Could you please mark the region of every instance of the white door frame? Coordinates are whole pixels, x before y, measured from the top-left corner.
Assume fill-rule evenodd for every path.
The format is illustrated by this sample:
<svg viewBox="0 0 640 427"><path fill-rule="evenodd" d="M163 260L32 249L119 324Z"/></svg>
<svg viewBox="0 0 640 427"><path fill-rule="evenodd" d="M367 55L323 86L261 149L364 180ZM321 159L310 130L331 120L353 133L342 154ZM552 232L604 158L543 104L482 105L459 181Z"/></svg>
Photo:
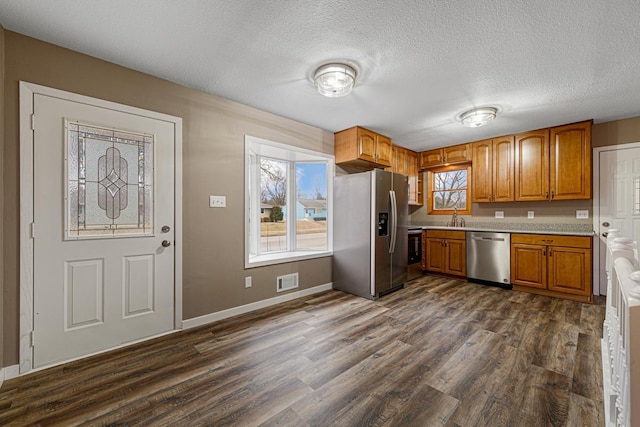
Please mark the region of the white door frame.
<svg viewBox="0 0 640 427"><path fill-rule="evenodd" d="M31 342L31 333L34 323L33 301L34 285L33 279L34 275L34 243L32 238L34 217L34 190L33 185L34 138L32 128L32 116L35 94L39 94L113 110L172 123L175 130L174 172L175 176L175 195L174 199L175 209L175 229L174 310L174 330L182 328L182 204L182 119L177 117L60 90L22 81L19 88L20 102L20 225L20 321L19 344L19 370L21 375L33 370L33 354Z"/></svg>
<svg viewBox="0 0 640 427"><path fill-rule="evenodd" d="M594 280L598 280L600 295L606 295L606 283L600 284L600 257L601 253L600 246L600 242L603 237L599 235L600 213L599 209L600 171L600 153L607 151L613 151L623 149L627 149L640 148L640 142L632 142L630 143L618 144L593 148L593 228L595 235L593 248L594 256L593 263L594 269L593 276Z"/></svg>

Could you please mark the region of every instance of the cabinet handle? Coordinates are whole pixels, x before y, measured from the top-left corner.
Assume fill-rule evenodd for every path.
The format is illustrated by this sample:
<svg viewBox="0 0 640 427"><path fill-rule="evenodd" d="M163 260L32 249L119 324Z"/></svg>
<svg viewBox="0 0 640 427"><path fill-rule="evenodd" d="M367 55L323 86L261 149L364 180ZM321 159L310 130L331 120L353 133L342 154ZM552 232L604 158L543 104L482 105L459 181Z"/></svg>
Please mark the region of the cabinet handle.
<svg viewBox="0 0 640 427"><path fill-rule="evenodd" d="M551 199L555 198L554 197L554 191L551 191Z"/></svg>
<svg viewBox="0 0 640 427"><path fill-rule="evenodd" d="M549 194L548 190L545 194L545 199L548 199L549 198Z"/></svg>
<svg viewBox="0 0 640 427"><path fill-rule="evenodd" d="M549 256L552 256L553 255L552 248L549 248Z"/></svg>
<svg viewBox="0 0 640 427"><path fill-rule="evenodd" d="M446 154L444 154L443 157L443 163L446 163L447 161Z"/></svg>
<svg viewBox="0 0 640 427"><path fill-rule="evenodd" d="M546 256L546 246L543 250L543 256Z"/></svg>

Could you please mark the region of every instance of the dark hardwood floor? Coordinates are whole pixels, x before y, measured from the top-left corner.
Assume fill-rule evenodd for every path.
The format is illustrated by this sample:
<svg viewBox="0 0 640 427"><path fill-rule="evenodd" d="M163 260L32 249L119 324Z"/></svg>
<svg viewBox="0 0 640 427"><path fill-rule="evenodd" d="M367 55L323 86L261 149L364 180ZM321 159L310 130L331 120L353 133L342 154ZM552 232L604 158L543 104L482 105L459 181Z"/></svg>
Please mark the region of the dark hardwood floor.
<svg viewBox="0 0 640 427"><path fill-rule="evenodd" d="M441 278L425 276L407 284L406 288L373 302L337 291L330 291L63 365L6 381L0 390L0 425L148 425L195 426L199 425L282 426L604 426L600 340L605 306L585 304Z"/></svg>

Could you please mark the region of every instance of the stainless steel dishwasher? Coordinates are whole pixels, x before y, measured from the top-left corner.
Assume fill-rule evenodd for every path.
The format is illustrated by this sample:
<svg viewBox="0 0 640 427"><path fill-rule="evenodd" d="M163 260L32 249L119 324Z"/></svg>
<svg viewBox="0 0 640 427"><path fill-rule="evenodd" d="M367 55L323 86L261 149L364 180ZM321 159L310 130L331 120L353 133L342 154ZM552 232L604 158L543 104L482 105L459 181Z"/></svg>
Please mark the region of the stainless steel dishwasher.
<svg viewBox="0 0 640 427"><path fill-rule="evenodd" d="M510 233L492 232L469 231L466 233L467 263L467 278L472 281L511 288L510 277Z"/></svg>

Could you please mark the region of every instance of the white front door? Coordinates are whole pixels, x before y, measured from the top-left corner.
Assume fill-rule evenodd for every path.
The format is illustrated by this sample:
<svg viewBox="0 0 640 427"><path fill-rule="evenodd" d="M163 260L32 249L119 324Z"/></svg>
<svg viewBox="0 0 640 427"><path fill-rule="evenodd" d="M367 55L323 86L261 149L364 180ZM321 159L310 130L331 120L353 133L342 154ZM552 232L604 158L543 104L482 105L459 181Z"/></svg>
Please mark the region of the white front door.
<svg viewBox="0 0 640 427"><path fill-rule="evenodd" d="M604 269L606 234L608 229L619 229L621 236L631 238L640 244L640 146L634 143L627 146L604 147L596 149L598 168L598 187L596 216L594 214L594 229L598 234L600 241L600 294L606 294L606 279Z"/></svg>
<svg viewBox="0 0 640 427"><path fill-rule="evenodd" d="M175 194L174 166L175 126L170 122L81 102L35 93L33 99L33 353L33 367L39 367L97 352L174 329L174 267Z"/></svg>

